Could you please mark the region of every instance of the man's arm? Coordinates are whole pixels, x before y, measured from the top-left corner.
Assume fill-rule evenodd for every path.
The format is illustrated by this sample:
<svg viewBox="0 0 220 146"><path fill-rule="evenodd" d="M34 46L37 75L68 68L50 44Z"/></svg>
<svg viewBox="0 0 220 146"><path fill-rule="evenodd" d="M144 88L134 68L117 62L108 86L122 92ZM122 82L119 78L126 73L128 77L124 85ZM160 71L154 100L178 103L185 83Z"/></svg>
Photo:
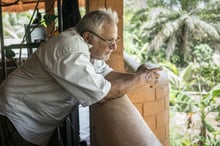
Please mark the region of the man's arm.
<svg viewBox="0 0 220 146"><path fill-rule="evenodd" d="M113 71L111 72L107 75L104 77L109 81L111 81L119 79L125 78L129 76L133 75L133 73L126 73Z"/></svg>
<svg viewBox="0 0 220 146"><path fill-rule="evenodd" d="M156 68L148 70L144 70L138 71L139 72L133 74L129 73L114 72L114 71L108 74L105 78L109 81L111 82L111 88L109 92L102 102L103 102L107 100L112 99L123 96L124 95L128 92L136 88L146 86L154 86L157 82L158 77L159 79L159 74L156 72L161 70L161 68Z"/></svg>

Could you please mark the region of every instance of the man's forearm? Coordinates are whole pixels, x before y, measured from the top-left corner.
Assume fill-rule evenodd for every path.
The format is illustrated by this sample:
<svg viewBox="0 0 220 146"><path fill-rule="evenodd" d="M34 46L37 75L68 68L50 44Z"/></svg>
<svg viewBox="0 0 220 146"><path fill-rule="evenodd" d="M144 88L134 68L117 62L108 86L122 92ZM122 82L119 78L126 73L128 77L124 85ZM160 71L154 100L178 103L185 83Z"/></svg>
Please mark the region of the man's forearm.
<svg viewBox="0 0 220 146"><path fill-rule="evenodd" d="M128 92L136 88L148 85L148 86L152 87L157 83L159 76L160 75L156 72L161 70L161 68L153 68L155 69L141 70L133 74L129 73L112 72L108 74L105 78L109 81L111 82L111 88L109 92L106 96L103 101L105 101L111 99L112 99L123 96L124 95Z"/></svg>
<svg viewBox="0 0 220 146"><path fill-rule="evenodd" d="M111 81L110 80L111 84L111 89L108 95L107 96L111 97L109 98L114 98L116 97L125 95L128 91L132 90L137 87L139 86L138 79L138 78L134 76L136 75L129 75L129 76L119 79Z"/></svg>
<svg viewBox="0 0 220 146"><path fill-rule="evenodd" d="M124 95L128 92L142 85L142 86L146 84L143 83L143 79L141 79L141 76L136 74L122 73L116 73L118 72L110 74L108 77L105 78L111 82L111 87L110 91L107 95L104 100L114 99L115 98L120 97Z"/></svg>
<svg viewBox="0 0 220 146"><path fill-rule="evenodd" d="M125 78L134 74L130 73L117 72L113 71L111 72L106 76L105 75L106 80L111 81L119 79Z"/></svg>

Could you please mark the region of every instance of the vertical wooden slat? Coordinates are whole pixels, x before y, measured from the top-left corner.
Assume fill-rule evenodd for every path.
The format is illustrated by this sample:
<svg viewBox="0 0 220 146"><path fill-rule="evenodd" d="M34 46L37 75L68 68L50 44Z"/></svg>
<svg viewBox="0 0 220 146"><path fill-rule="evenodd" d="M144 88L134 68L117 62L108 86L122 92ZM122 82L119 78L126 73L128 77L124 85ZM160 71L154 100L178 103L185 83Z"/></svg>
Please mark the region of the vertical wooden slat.
<svg viewBox="0 0 220 146"><path fill-rule="evenodd" d="M106 1L104 0L86 0L86 8L87 12L89 12L93 10L100 9L98 8L106 7Z"/></svg>
<svg viewBox="0 0 220 146"><path fill-rule="evenodd" d="M111 57L107 62L111 67L118 71L120 71L124 72L124 66L123 49L123 0L106 0L106 7L109 8L110 8L114 10L118 13L119 19L118 29L118 33L121 38L121 40L118 44L118 47L116 51L114 52L113 53Z"/></svg>
<svg viewBox="0 0 220 146"><path fill-rule="evenodd" d="M53 16L55 12L54 11L54 6L56 1L46 0L45 1L45 10L47 14L53 14ZM47 26L47 37L52 37L54 33L55 27L55 22L53 22L53 23Z"/></svg>

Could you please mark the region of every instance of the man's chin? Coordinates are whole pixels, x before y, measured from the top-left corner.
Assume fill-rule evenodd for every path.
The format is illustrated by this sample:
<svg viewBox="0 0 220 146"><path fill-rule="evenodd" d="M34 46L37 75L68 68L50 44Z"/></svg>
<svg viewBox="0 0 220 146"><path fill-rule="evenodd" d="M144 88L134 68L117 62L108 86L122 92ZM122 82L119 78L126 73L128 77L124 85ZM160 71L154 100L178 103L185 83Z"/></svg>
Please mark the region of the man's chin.
<svg viewBox="0 0 220 146"><path fill-rule="evenodd" d="M109 60L110 56L111 55L106 55L108 56L105 56L103 60L105 61Z"/></svg>
<svg viewBox="0 0 220 146"><path fill-rule="evenodd" d="M105 55L107 56L99 57L93 57L93 59L100 60L104 60L105 61L109 60L110 56L111 55Z"/></svg>

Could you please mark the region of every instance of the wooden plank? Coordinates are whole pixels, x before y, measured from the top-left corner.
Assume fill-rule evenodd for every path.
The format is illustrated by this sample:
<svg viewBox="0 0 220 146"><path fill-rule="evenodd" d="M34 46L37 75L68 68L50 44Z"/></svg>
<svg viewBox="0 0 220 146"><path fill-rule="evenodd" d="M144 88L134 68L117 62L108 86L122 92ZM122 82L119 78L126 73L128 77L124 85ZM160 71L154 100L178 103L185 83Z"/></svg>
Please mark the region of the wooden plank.
<svg viewBox="0 0 220 146"><path fill-rule="evenodd" d="M45 0L45 9L47 14L54 14L55 12L54 13L54 8L55 2L50 0ZM53 21L53 23L47 26L47 37L49 38L53 36L55 29L55 24Z"/></svg>
<svg viewBox="0 0 220 146"><path fill-rule="evenodd" d="M123 0L116 0L118 1L114 0L106 0L106 7L113 8L111 9L116 10L120 18L121 17L123 16Z"/></svg>
<svg viewBox="0 0 220 146"><path fill-rule="evenodd" d="M30 10L33 10L35 7L36 3L28 3L24 4L20 2L17 4L13 4L15 5L4 7L3 5L2 10L4 12L22 12ZM45 6L44 2L40 2L38 8L40 9L44 9L45 7Z"/></svg>
<svg viewBox="0 0 220 146"><path fill-rule="evenodd" d="M86 11L89 12L93 10L96 10L100 8L106 7L106 1L104 0L86 0Z"/></svg>
<svg viewBox="0 0 220 146"><path fill-rule="evenodd" d="M122 71L123 72L124 71L124 67L123 54L121 53L113 52L110 58L107 62L107 64L108 64L117 71Z"/></svg>
<svg viewBox="0 0 220 146"><path fill-rule="evenodd" d="M4 12L22 12L30 10L33 10L34 9L37 2L37 0L22 0L10 6L4 7L3 5L2 10ZM47 0L40 0L40 2L38 8L41 9L45 9L45 1ZM87 0L78 0L80 8L81 7L85 7L86 1ZM10 0L4 0L5 3L11 3L14 1ZM55 2L55 7L56 5L56 0L51 1L51 0L49 1L54 2Z"/></svg>

